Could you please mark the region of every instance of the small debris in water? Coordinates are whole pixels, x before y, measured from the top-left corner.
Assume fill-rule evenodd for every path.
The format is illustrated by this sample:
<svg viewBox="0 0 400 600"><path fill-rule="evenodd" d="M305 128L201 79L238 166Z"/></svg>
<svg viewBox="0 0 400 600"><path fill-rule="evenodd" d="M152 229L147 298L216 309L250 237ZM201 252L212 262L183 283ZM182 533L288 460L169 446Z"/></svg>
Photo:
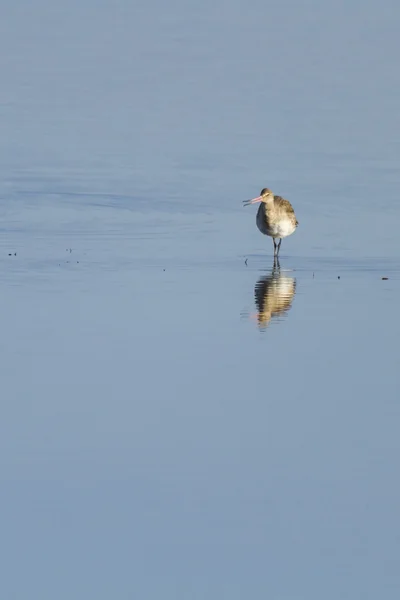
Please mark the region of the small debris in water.
<svg viewBox="0 0 400 600"><path fill-rule="evenodd" d="M165 273L165 268L163 270Z"/></svg>
<svg viewBox="0 0 400 600"><path fill-rule="evenodd" d="M388 280L388 277L382 277L382 280Z"/></svg>
<svg viewBox="0 0 400 600"><path fill-rule="evenodd" d="M338 276L339 281L340 280L340 276Z"/></svg>
<svg viewBox="0 0 400 600"><path fill-rule="evenodd" d="M314 271L313 273L313 279L314 277Z"/></svg>
<svg viewBox="0 0 400 600"><path fill-rule="evenodd" d="M248 259L246 257L245 262L246 267L247 265Z"/></svg>

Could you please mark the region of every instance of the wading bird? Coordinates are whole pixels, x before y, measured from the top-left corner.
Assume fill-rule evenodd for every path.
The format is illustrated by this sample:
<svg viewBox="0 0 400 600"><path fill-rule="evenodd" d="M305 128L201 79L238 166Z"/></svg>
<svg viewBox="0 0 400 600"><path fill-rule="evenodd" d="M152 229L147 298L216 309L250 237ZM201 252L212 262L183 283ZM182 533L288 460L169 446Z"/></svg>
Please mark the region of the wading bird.
<svg viewBox="0 0 400 600"><path fill-rule="evenodd" d="M274 195L270 189L266 188L261 190L260 196L243 202L245 207L252 204L261 203L257 212L256 221L257 226L261 233L273 238L274 248L274 256L278 257L282 239L290 235L296 230L298 223L291 203L287 200L279 196ZM279 238L279 243L275 242Z"/></svg>

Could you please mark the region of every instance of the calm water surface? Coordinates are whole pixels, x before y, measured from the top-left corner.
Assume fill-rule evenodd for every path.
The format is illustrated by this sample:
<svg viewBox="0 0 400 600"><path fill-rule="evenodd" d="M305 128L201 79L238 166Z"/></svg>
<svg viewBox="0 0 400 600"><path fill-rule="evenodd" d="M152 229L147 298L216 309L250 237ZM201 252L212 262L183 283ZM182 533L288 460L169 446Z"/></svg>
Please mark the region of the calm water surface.
<svg viewBox="0 0 400 600"><path fill-rule="evenodd" d="M6 2L0 24L0 245L1 371L2 597L20 599L219 599L268 598L280 600L398 599L400 594L399 375L398 361L400 272L399 209L399 107L400 95L398 3L351 0L347 3L206 1L194 7L181 0L142 2ZM300 224L296 234L283 241L279 266L273 264L272 241L260 235L255 224L256 209L242 208L241 200L258 194L265 185L292 200Z"/></svg>

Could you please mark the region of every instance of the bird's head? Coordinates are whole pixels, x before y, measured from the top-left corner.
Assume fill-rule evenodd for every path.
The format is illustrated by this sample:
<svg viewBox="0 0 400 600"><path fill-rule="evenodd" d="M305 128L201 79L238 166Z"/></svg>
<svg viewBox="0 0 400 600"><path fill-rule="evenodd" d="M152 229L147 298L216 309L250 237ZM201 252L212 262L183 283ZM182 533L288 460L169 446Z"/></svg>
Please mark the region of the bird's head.
<svg viewBox="0 0 400 600"><path fill-rule="evenodd" d="M271 200L273 200L274 196L273 192L268 188L263 188L260 193L261 194L257 197L252 199L246 200L242 203L246 206L257 203L262 202L267 202Z"/></svg>

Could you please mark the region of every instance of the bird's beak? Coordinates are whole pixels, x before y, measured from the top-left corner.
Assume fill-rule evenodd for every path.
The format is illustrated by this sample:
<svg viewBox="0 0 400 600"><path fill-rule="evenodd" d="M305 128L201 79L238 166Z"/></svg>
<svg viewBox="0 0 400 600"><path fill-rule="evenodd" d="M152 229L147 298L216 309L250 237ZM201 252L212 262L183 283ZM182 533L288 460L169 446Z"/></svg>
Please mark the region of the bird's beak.
<svg viewBox="0 0 400 600"><path fill-rule="evenodd" d="M258 196L260 197L256 197L256 198L243 201L243 205L245 206L249 206L249 205L257 203L262 201L262 196Z"/></svg>

